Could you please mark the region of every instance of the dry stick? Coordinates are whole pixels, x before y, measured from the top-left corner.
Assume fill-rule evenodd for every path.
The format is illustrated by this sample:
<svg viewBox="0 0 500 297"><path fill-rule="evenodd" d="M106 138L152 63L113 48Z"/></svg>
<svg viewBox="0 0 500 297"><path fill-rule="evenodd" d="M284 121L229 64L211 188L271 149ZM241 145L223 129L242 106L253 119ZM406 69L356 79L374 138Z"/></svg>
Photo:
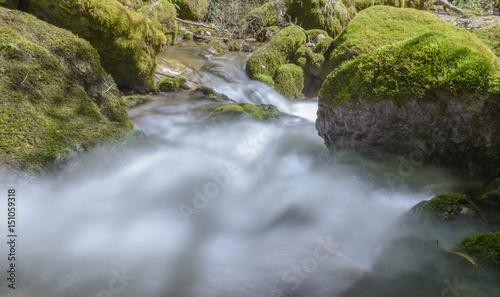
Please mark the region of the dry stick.
<svg viewBox="0 0 500 297"><path fill-rule="evenodd" d="M180 18L175 17L175 20L179 21L179 22L193 25L198 26L204 27L210 29L215 29L211 26L205 25L206 24L192 22L180 19Z"/></svg>
<svg viewBox="0 0 500 297"><path fill-rule="evenodd" d="M435 0L434 3L435 4L440 4L458 13L463 14L463 10L451 4L445 0Z"/></svg>

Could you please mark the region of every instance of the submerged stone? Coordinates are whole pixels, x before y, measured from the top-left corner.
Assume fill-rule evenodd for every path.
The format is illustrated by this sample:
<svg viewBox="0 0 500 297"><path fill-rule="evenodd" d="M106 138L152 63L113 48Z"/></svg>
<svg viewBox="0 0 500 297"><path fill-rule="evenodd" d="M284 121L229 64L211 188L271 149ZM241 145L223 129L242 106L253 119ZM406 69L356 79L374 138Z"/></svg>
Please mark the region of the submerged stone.
<svg viewBox="0 0 500 297"><path fill-rule="evenodd" d="M211 114L211 118L218 117L222 117L239 118L243 117L244 118L262 121L266 121L276 119L282 114L274 105L262 104L257 106L252 104L246 103L240 103L238 104L228 104L220 107L214 110Z"/></svg>

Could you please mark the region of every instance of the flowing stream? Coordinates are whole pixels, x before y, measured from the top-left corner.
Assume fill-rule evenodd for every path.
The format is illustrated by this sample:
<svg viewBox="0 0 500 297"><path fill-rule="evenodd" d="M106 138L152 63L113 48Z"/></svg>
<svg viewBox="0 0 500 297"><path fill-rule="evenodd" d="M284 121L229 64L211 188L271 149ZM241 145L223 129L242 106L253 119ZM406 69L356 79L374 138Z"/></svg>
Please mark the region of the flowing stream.
<svg viewBox="0 0 500 297"><path fill-rule="evenodd" d="M83 296L150 297L219 296L339 296L370 270L385 241L398 236L394 223L418 202L454 189L458 182L431 168L420 168L410 163L374 161L351 152L329 152L314 127L317 102L292 103L262 83L249 80L244 73L244 64L247 54L233 53L209 59L204 48L169 47L165 54L201 70L214 65L229 75L225 79L210 73L203 73L203 83L239 102L275 104L281 111L295 116L268 123L249 121L207 121L212 103L208 100L192 99L184 92L154 96L153 101L130 110L130 115L136 126L148 136L148 141L97 148L74 159L60 172L28 182L3 177L2 188L15 187L19 193L16 290L7 289L5 272L7 245L0 246L0 296L54 297ZM3 204L0 220L6 222ZM6 228L1 228L1 236L6 239Z"/></svg>

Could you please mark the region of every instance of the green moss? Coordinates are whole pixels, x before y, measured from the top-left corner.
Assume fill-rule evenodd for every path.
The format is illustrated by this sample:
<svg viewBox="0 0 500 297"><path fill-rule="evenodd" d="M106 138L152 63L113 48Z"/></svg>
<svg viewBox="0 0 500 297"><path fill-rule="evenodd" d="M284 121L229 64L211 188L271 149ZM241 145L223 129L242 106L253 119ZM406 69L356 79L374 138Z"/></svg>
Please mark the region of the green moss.
<svg viewBox="0 0 500 297"><path fill-rule="evenodd" d="M355 5L358 10L363 10L373 6L379 5L383 5L396 7L403 8L411 8L413 7L412 2L411 0L352 0L353 4ZM422 1L415 1L415 3L419 3ZM428 1L431 2L433 1Z"/></svg>
<svg viewBox="0 0 500 297"><path fill-rule="evenodd" d="M248 23L249 22L256 24L262 27L278 26L282 20L278 17L280 8L281 10L281 5L280 1L273 1L266 3L259 7L250 11L243 21Z"/></svg>
<svg viewBox="0 0 500 297"><path fill-rule="evenodd" d="M133 129L133 124L127 116L127 108L111 77L106 74L99 61L99 56L89 43L65 30L57 28L39 20L33 16L19 11L0 8L0 163L6 163L18 168L23 164L26 169L50 167L53 162L64 158L71 153L71 144L86 148L111 138L118 137Z"/></svg>
<svg viewBox="0 0 500 297"><path fill-rule="evenodd" d="M463 30L451 24L428 12L420 11L413 9L407 9L384 6L375 6L359 12L356 16L349 24L339 37L335 38L335 46L329 58L331 70L338 66L343 62L365 53L368 53L382 46L390 44L428 32L439 32L445 34L462 34Z"/></svg>
<svg viewBox="0 0 500 297"><path fill-rule="evenodd" d="M195 89L195 95L196 93L200 93L203 95L199 96L204 99L209 99L218 102L225 102L230 99L224 94L220 93L219 93L212 89L213 88L205 87L199 87Z"/></svg>
<svg viewBox="0 0 500 297"><path fill-rule="evenodd" d="M285 64L279 68L274 77L275 87L274 85L275 90L286 96L291 98L296 97L302 96L301 92L304 86L304 73L301 67L294 64Z"/></svg>
<svg viewBox="0 0 500 297"><path fill-rule="evenodd" d="M167 38L167 43L170 44L175 40L177 29L178 31L177 23L175 19L176 15L176 9L173 4L166 0L160 0L149 6L144 5L137 11L149 18L157 29L164 33Z"/></svg>
<svg viewBox="0 0 500 297"><path fill-rule="evenodd" d="M229 51L229 47L224 41L222 38L220 38L214 37L216 38L211 38L207 43L210 47L210 51L214 53L223 53Z"/></svg>
<svg viewBox="0 0 500 297"><path fill-rule="evenodd" d="M277 118L281 114L277 108L273 105L269 105L263 104L257 106L247 103L241 103L239 104L228 104L220 107L214 110L211 114L212 117L224 116L235 117L242 117L262 121L271 120Z"/></svg>
<svg viewBox="0 0 500 297"><path fill-rule="evenodd" d="M266 27L259 31L257 35L257 41L262 42L266 42L270 40L273 36L277 34L280 30L278 26L273 26L269 27Z"/></svg>
<svg viewBox="0 0 500 297"><path fill-rule="evenodd" d="M206 14L208 10L209 4L209 0L169 0L178 6L178 14L181 19L192 20L197 21L202 19Z"/></svg>
<svg viewBox="0 0 500 297"><path fill-rule="evenodd" d="M180 86L178 82L175 78L164 78L164 79L160 81L159 86L158 88L160 92L171 92L180 90Z"/></svg>
<svg viewBox="0 0 500 297"><path fill-rule="evenodd" d="M317 0L293 0L289 2L287 14L291 16L293 22L307 30L312 29L321 29L326 31L329 35L334 37L341 33L350 20L356 15L356 7L348 0L337 1Z"/></svg>
<svg viewBox="0 0 500 297"><path fill-rule="evenodd" d="M309 74L312 70L316 70L320 68L324 61L324 56L320 53L314 53L312 49L303 45L296 51L293 58L293 62L308 71Z"/></svg>
<svg viewBox="0 0 500 297"><path fill-rule="evenodd" d="M165 35L153 27L153 23L139 13L126 9L122 4L115 0L110 1L88 0L69 1L63 0L42 0L36 1L28 0L23 2L25 10L36 15L42 13L46 16L46 21L60 27L67 29L90 42L99 53L103 67L111 74L120 87L143 89L149 90L154 88L155 82L156 56L162 51L166 41Z"/></svg>
<svg viewBox="0 0 500 297"><path fill-rule="evenodd" d="M432 199L423 205L421 208L422 213L426 216L434 220L439 221L455 220L462 212L464 208L469 209L477 214L477 208L472 201L469 196L461 193L451 193L453 194L440 195Z"/></svg>
<svg viewBox="0 0 500 297"><path fill-rule="evenodd" d="M473 33L484 43L492 49L496 56L500 56L500 23L498 22L485 27L473 30Z"/></svg>
<svg viewBox="0 0 500 297"><path fill-rule="evenodd" d="M294 26L289 26L278 33L273 37L269 43L260 48L249 57L246 67L246 72L250 78L263 78L263 75L273 77L276 71L289 60L290 60L297 49L306 42L306 35L298 28Z"/></svg>
<svg viewBox="0 0 500 297"><path fill-rule="evenodd" d="M334 39L330 37L327 37L323 39L313 48L313 52L316 53L320 53L325 59L326 57L327 51L329 50L331 46L334 41Z"/></svg>
<svg viewBox="0 0 500 297"><path fill-rule="evenodd" d="M274 87L274 82L272 77L264 74L257 74L254 78L263 82L271 86L272 87Z"/></svg>
<svg viewBox="0 0 500 297"><path fill-rule="evenodd" d="M321 34L325 36L325 37L329 37L328 33L326 31L319 29L313 29L311 30L307 30L307 32L310 37L312 41L316 40L319 35Z"/></svg>
<svg viewBox="0 0 500 297"><path fill-rule="evenodd" d="M128 7L132 9L136 9L142 4L142 0L118 0L119 2Z"/></svg>
<svg viewBox="0 0 500 297"><path fill-rule="evenodd" d="M397 104L416 99L433 101L437 92L451 92L455 97L467 99L466 96L478 96L490 93L499 93L500 76L493 53L487 49L471 34L464 30L456 32L450 31L449 34L429 33L388 46L379 49L342 64L327 77L320 92L320 101L327 101L330 106L339 106L345 101L357 101L361 99L371 101L390 100Z"/></svg>
<svg viewBox="0 0 500 297"><path fill-rule="evenodd" d="M463 238L457 246L457 249L466 253L477 259L478 262L490 268L496 272L500 272L500 232L494 233L486 233L473 235Z"/></svg>

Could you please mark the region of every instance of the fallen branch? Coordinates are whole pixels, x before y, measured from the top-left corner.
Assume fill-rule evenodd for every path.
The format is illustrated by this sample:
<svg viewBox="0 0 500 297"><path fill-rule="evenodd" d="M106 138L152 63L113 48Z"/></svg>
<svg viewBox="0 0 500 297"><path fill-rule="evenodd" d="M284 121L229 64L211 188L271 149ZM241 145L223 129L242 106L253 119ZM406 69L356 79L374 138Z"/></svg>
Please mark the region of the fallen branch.
<svg viewBox="0 0 500 297"><path fill-rule="evenodd" d="M463 10L451 4L445 0L435 0L434 3L435 4L440 4L447 8L452 10L458 13L463 14Z"/></svg>
<svg viewBox="0 0 500 297"><path fill-rule="evenodd" d="M215 29L211 26L209 26L205 24L192 22L190 21L185 20L175 17L175 20L179 21L179 22L193 25L203 27L210 29Z"/></svg>

